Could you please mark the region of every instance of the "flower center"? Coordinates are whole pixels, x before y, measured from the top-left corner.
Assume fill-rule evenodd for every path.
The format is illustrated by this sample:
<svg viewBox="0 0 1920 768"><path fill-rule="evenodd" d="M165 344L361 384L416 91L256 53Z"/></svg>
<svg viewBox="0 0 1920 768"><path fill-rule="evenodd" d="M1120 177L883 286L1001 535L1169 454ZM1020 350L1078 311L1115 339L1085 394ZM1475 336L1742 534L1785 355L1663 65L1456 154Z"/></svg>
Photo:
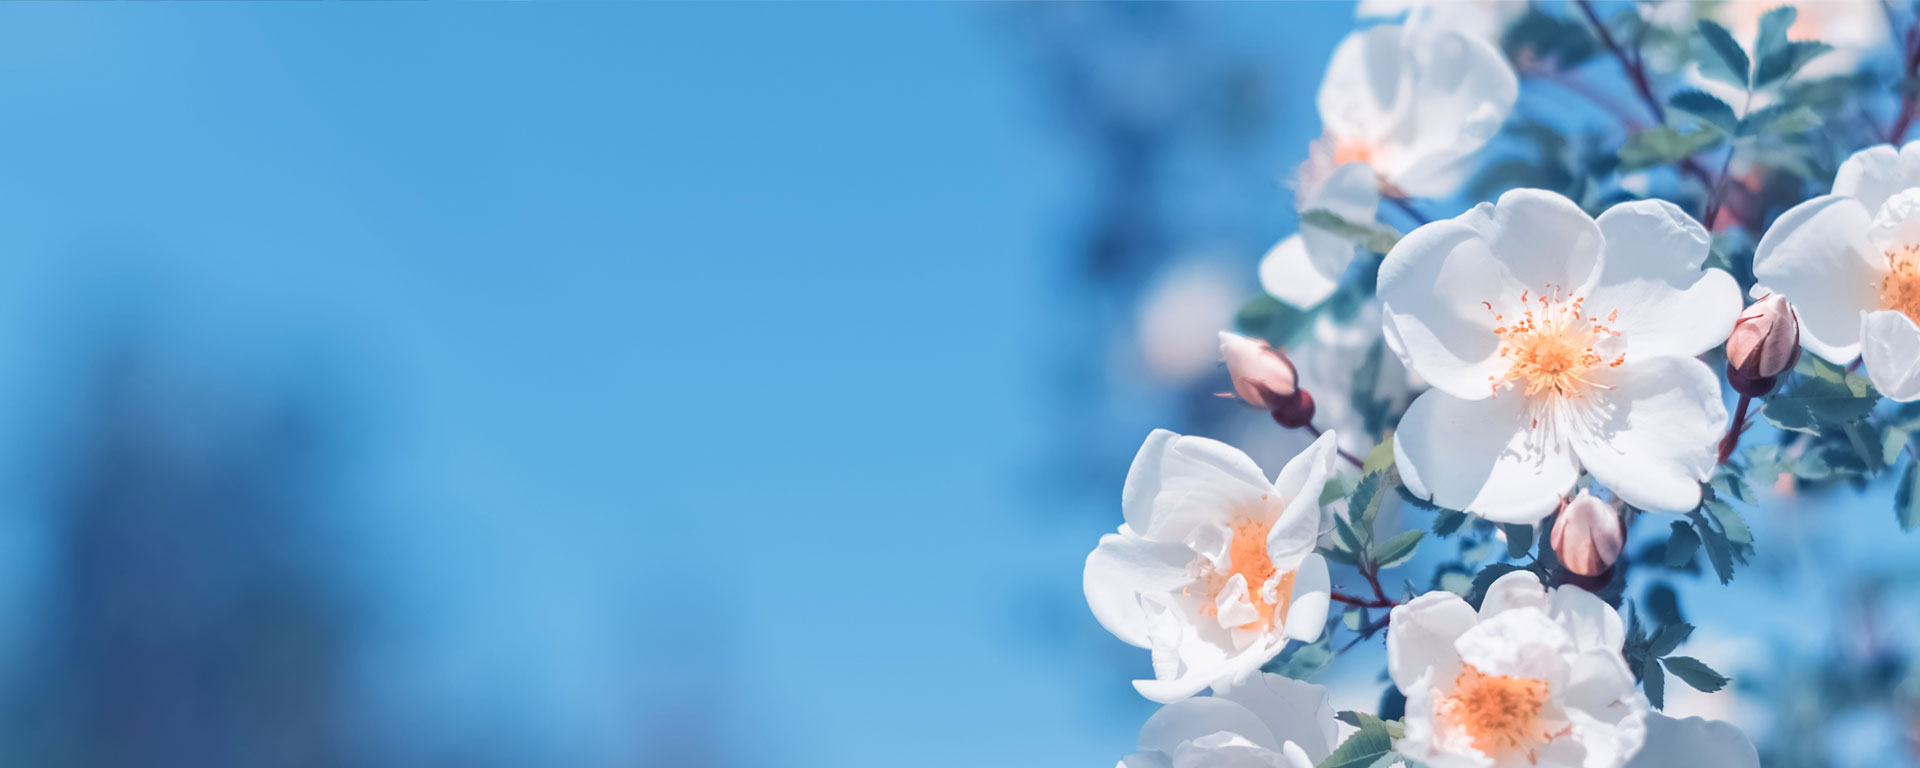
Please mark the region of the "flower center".
<svg viewBox="0 0 1920 768"><path fill-rule="evenodd" d="M1246 517L1233 521L1227 568L1221 570L1204 557L1199 560L1200 580L1208 597L1201 605L1202 616L1217 617L1218 609L1215 598L1234 574L1242 576L1247 586L1250 601L1259 615L1256 619L1239 627L1243 629L1265 632L1273 629L1276 612L1283 618L1290 604L1295 573L1291 571L1281 574L1269 600L1265 587L1278 571L1267 551L1267 540L1270 524Z"/></svg>
<svg viewBox="0 0 1920 768"><path fill-rule="evenodd" d="M1882 280L1880 288L1882 308L1895 310L1920 323L1920 265L1915 260L1920 257L1920 245L1904 246L1903 253L1888 249L1885 253L1889 268L1887 276Z"/></svg>
<svg viewBox="0 0 1920 768"><path fill-rule="evenodd" d="M1578 397L1595 387L1606 388L1592 381L1591 374L1601 367L1618 367L1625 356L1604 354L1596 348L1607 340L1620 335L1606 324L1617 320L1617 311L1610 313L1603 321L1600 317L1585 315L1581 297L1560 298L1556 287L1552 296L1544 295L1530 301L1527 291L1522 296L1523 315L1511 322L1496 312L1496 321L1503 323L1492 330L1501 338L1500 356L1511 362L1504 376L1489 376L1493 393L1497 395L1502 384L1512 382L1528 396ZM1482 302L1491 311L1492 303Z"/></svg>
<svg viewBox="0 0 1920 768"><path fill-rule="evenodd" d="M1359 162L1372 163L1376 148L1370 143L1362 140L1342 138L1337 140L1334 151L1333 163L1336 167L1351 162Z"/></svg>
<svg viewBox="0 0 1920 768"><path fill-rule="evenodd" d="M1447 725L1461 730L1470 738L1475 749L1491 757L1515 749L1531 747L1549 740L1553 737L1542 722L1542 711L1548 701L1549 687L1545 681L1529 678L1484 674L1471 665L1463 665L1463 669L1455 678L1453 691L1438 702L1436 712Z"/></svg>

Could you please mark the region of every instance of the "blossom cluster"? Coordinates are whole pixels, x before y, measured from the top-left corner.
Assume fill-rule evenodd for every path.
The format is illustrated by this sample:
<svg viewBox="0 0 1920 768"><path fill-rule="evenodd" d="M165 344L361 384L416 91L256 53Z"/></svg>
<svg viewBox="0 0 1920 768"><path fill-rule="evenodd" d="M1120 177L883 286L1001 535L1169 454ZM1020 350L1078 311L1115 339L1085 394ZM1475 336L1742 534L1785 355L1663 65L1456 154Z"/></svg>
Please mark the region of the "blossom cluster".
<svg viewBox="0 0 1920 768"><path fill-rule="evenodd" d="M1725 585L1756 551L1747 516L1765 513L1764 489L1803 492L1897 475L1895 525L1920 526L1920 483L1911 454L1920 414L1920 142L1901 146L1920 99L1920 29L1912 15L1872 1L1807 4L1640 2L1607 18L1591 3L1367 1L1328 62L1316 104L1323 131L1298 170L1293 198L1300 226L1263 256L1256 275L1264 290L1219 337L1226 397L1270 415L1276 429L1310 431L1314 440L1272 476L1244 452L1217 440L1156 429L1139 449L1121 490L1121 524L1087 556L1083 587L1092 616L1118 640L1149 651L1136 692L1160 704L1122 766L1579 766L1758 766L1758 749L1731 723L1662 714L1668 677L1710 693L1730 682L1705 660L1676 653L1694 630L1669 606L1638 605L1628 594L1630 569L1707 573ZM1334 711L1329 689L1309 680L1359 644L1384 638L1388 692L1377 712ZM1536 98L1576 99L1601 125L1557 125L1522 116ZM1382 570L1433 565L1429 586L1389 590ZM1462 557L1443 562L1421 543L1458 537ZM1875 74L1890 48L1893 83ZM1465 202L1451 218L1429 213Z"/></svg>

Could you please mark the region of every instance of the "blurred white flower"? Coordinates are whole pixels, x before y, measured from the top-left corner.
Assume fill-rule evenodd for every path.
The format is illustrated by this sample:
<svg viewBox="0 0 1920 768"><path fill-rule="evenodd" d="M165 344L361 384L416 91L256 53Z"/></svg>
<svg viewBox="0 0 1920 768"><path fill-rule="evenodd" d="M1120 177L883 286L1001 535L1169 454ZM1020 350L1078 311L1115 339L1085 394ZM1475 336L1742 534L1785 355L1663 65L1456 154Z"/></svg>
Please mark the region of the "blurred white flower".
<svg viewBox="0 0 1920 768"><path fill-rule="evenodd" d="M1478 614L1456 594L1432 591L1392 610L1387 637L1389 675L1406 698L1405 736L1394 744L1397 752L1434 768L1484 768L1516 766L1551 768L1621 768L1647 738L1647 703L1623 657L1624 629L1617 613L1594 595L1572 586L1546 590L1531 572L1516 570L1491 584Z"/></svg>
<svg viewBox="0 0 1920 768"><path fill-rule="evenodd" d="M1540 190L1513 190L1456 218L1423 226L1403 238L1382 263L1379 285L1387 340L1410 368L1433 387L1414 400L1395 433L1395 461L1409 489L1443 506L1466 510L1496 522L1529 523L1547 516L1573 486L1582 467L1629 504L1650 510L1681 511L1693 508L1714 465L1716 442L1728 421L1717 376L1695 357L1723 342L1743 306L1735 280L1721 269L1700 269L1711 248L1706 230L1669 202L1649 200L1617 205L1595 220L1564 196Z"/></svg>
<svg viewBox="0 0 1920 768"><path fill-rule="evenodd" d="M1388 25L1352 32L1335 51L1318 94L1318 107L1325 134L1315 144L1296 181L1296 209L1301 214L1324 209L1352 223L1366 224L1374 221L1380 193L1428 198L1453 194L1471 169L1469 157L1495 135L1518 97L1517 78L1502 55L1489 44L1451 29ZM1337 233L1303 223L1299 233L1281 241L1266 255L1261 267L1262 285L1278 299L1305 308L1330 296L1354 255L1354 244Z"/></svg>
<svg viewBox="0 0 1920 768"><path fill-rule="evenodd" d="M1791 303L1798 317L1801 345L1830 362L1845 365L1860 356L1873 383L1885 396L1901 401L1920 399L1920 282L1920 141L1897 150L1889 144L1872 147L1852 155L1839 169L1831 194L1803 201L1778 217L1761 238L1753 258L1758 293L1779 293Z"/></svg>
<svg viewBox="0 0 1920 768"><path fill-rule="evenodd" d="M1726 722L1693 717L1678 719L1650 712L1646 721L1646 743L1628 764L1628 768L1759 768L1760 764L1755 746L1738 728Z"/></svg>
<svg viewBox="0 0 1920 768"><path fill-rule="evenodd" d="M1374 446L1365 416L1350 396L1356 386L1356 377L1368 363L1376 345L1383 344L1380 303L1370 300L1361 304L1354 316L1342 321L1325 312L1316 319L1312 336L1291 348L1299 387L1308 392L1322 393L1316 400L1316 423L1340 434L1340 448L1362 457ZM1373 397L1388 404L1389 409L1398 414L1410 402L1413 392L1422 385L1391 350L1382 350L1379 369L1372 380Z"/></svg>
<svg viewBox="0 0 1920 768"><path fill-rule="evenodd" d="M1325 434L1288 463L1272 483L1242 452L1217 441L1156 430L1149 436L1129 470L1122 498L1124 522L1115 534L1105 535L1086 561L1084 587L1089 606L1098 621L1123 642L1151 650L1155 679L1134 681L1136 689L1150 699L1167 703L1185 698L1209 686L1241 680L1277 654L1291 638L1311 642L1321 634L1329 605L1329 578L1325 561L1314 551L1322 520L1319 497L1337 456L1332 432Z"/></svg>
<svg viewBox="0 0 1920 768"><path fill-rule="evenodd" d="M1139 304L1137 325L1140 352L1149 372L1163 382L1184 383L1212 371L1217 364L1217 333L1220 328L1230 326L1235 309L1244 297L1241 279L1223 263L1204 258L1194 258L1171 266L1155 278Z"/></svg>
<svg viewBox="0 0 1920 768"><path fill-rule="evenodd" d="M1436 28L1457 31L1498 47L1506 28L1526 13L1529 4L1523 0L1360 0L1356 8L1356 18L1364 20L1375 19L1395 19L1412 28Z"/></svg>
<svg viewBox="0 0 1920 768"><path fill-rule="evenodd" d="M1216 689L1212 696L1191 698L1168 704L1149 719L1140 731L1138 752L1120 761L1121 768L1212 768L1224 766L1259 766L1263 768L1311 768L1329 755L1338 731L1327 688L1269 673L1252 676L1241 684Z"/></svg>

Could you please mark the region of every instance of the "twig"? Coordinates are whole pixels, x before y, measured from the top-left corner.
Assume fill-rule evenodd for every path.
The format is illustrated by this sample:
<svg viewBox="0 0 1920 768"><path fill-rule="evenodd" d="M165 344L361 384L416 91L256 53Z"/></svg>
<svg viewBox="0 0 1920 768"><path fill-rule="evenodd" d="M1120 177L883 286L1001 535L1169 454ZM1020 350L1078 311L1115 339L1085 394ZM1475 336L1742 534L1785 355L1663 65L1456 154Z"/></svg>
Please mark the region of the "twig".
<svg viewBox="0 0 1920 768"><path fill-rule="evenodd" d="M1387 600L1370 600L1345 594L1337 591L1330 592L1330 598L1334 601L1358 607L1371 608L1390 608L1399 604L1395 601Z"/></svg>
<svg viewBox="0 0 1920 768"><path fill-rule="evenodd" d="M1887 142L1897 144L1901 142L1916 116L1916 111L1920 106L1916 101L1913 85L1917 74L1920 74L1920 21L1916 21L1916 26L1909 28L1905 36L1904 80L1901 84L1901 108L1887 135Z"/></svg>
<svg viewBox="0 0 1920 768"><path fill-rule="evenodd" d="M1620 46L1594 10L1590 0L1577 0L1577 5L1593 27L1602 43L1619 63L1626 76L1652 115L1656 124L1664 124L1666 120L1665 108L1660 99L1654 94L1643 63L1637 55L1630 55ZM1677 168L1693 177L1704 187L1711 189L1715 183L1708 171L1690 156L1676 162Z"/></svg>
<svg viewBox="0 0 1920 768"><path fill-rule="evenodd" d="M1737 446L1744 429L1752 399L1750 395L1742 394L1738 403L1735 414L1728 431L1719 444L1717 465L1726 465Z"/></svg>
<svg viewBox="0 0 1920 768"><path fill-rule="evenodd" d="M1376 620L1361 628L1357 636L1340 649L1335 655L1342 654L1350 650L1361 642L1371 638L1375 634L1387 627L1390 620L1390 615Z"/></svg>
<svg viewBox="0 0 1920 768"><path fill-rule="evenodd" d="M1364 461L1347 452L1336 445L1335 448L1339 456L1347 461L1357 468L1364 468ZM1323 431L1309 423L1304 427L1316 438L1320 437Z"/></svg>

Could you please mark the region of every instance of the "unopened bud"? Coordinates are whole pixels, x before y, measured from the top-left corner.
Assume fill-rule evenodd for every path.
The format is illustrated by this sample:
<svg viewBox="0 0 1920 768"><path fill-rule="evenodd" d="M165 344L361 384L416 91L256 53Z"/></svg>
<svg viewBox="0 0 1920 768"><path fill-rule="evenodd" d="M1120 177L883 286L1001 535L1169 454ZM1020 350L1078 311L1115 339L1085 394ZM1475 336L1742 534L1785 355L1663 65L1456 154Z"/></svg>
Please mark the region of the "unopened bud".
<svg viewBox="0 0 1920 768"><path fill-rule="evenodd" d="M1794 311L1782 296L1774 293L1750 306L1740 315L1726 343L1727 371L1730 385L1741 394L1756 397L1765 395L1772 389L1779 375L1792 369L1800 356L1799 325Z"/></svg>
<svg viewBox="0 0 1920 768"><path fill-rule="evenodd" d="M1623 548L1625 532L1619 511L1583 490L1560 513L1551 535L1551 546L1562 565L1570 572L1584 577L1600 577L1616 562Z"/></svg>
<svg viewBox="0 0 1920 768"><path fill-rule="evenodd" d="M1227 367L1236 394L1243 400L1256 407L1271 409L1284 400L1292 397L1296 390L1296 370L1289 360L1262 340L1247 338L1223 331L1219 334L1221 355Z"/></svg>
<svg viewBox="0 0 1920 768"><path fill-rule="evenodd" d="M1306 390L1298 390L1293 396L1283 399L1270 411L1274 420L1283 427L1291 429L1304 427L1310 425L1315 414L1315 406L1312 396Z"/></svg>

